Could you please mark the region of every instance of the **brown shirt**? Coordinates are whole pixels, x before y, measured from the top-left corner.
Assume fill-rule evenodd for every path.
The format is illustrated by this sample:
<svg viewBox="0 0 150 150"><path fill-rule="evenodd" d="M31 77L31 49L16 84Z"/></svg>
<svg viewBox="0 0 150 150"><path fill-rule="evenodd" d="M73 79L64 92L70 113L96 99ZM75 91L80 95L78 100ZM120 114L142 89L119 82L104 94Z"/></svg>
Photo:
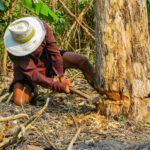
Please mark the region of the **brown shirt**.
<svg viewBox="0 0 150 150"><path fill-rule="evenodd" d="M64 91L65 87L65 85L57 81L54 81L52 77L55 75L60 76L64 75L63 70L63 60L59 50L56 44L56 42L52 32L46 23L44 23L45 28L46 30L46 34L45 38L42 43L32 54L25 56L19 57L9 54L10 58L14 63L14 79L12 85L17 82L24 80L28 80L31 84L35 84L34 83L53 90L61 92L62 91Z"/></svg>

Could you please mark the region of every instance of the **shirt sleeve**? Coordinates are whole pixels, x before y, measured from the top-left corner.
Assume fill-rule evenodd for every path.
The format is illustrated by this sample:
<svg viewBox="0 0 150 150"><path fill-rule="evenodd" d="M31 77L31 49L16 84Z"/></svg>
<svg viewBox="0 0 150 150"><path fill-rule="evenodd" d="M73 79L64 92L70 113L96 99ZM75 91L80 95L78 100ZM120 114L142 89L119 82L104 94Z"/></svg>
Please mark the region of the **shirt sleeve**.
<svg viewBox="0 0 150 150"><path fill-rule="evenodd" d="M49 52L52 59L52 69L54 70L55 74L59 76L63 76L64 74L63 63L63 59L58 48L56 44L56 41L54 37L53 33L46 23L44 23L44 25L46 29L46 47L48 51Z"/></svg>
<svg viewBox="0 0 150 150"><path fill-rule="evenodd" d="M61 92L65 92L65 85L57 81L55 81L51 78L45 76L38 71L36 66L34 62L30 57L31 56L17 57L16 57L12 56L14 57L10 57L11 59L17 66L25 76L28 79L33 82L46 88L48 88L55 91Z"/></svg>

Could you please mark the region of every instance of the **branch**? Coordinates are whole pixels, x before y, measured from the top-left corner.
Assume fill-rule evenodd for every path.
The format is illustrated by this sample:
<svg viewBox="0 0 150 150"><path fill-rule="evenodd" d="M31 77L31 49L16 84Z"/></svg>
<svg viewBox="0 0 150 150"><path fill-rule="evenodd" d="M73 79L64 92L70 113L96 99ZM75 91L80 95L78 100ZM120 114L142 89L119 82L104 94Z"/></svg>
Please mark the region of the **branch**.
<svg viewBox="0 0 150 150"><path fill-rule="evenodd" d="M73 145L76 141L81 131L81 128L79 128L76 133L74 137L72 139L69 145L68 146L67 150L72 150L73 149Z"/></svg>
<svg viewBox="0 0 150 150"><path fill-rule="evenodd" d="M89 5L82 10L82 11L77 18L80 22L81 23L82 23L86 26L88 26L86 27L93 31L93 30L89 28L91 27L87 27L89 26L85 24L83 20L83 16L86 14L93 2L92 0ZM70 29L67 33L63 41L64 44L67 40L67 44L69 41L66 39L69 37L70 37L72 32L78 23L75 21L72 25Z"/></svg>
<svg viewBox="0 0 150 150"><path fill-rule="evenodd" d="M4 148L17 142L19 134L21 133L22 129L22 127L26 127L24 128L26 129L28 125L32 123L38 118L39 118L48 106L49 102L49 98L48 97L46 103L42 109L34 114L24 125L25 126L19 126L16 130L13 136L14 137L11 137L7 139L2 143L0 144L0 148Z"/></svg>
<svg viewBox="0 0 150 150"><path fill-rule="evenodd" d="M88 95L84 93L83 92L73 88L70 88L71 92L72 92L78 95L83 97L84 98L89 99L92 98Z"/></svg>
<svg viewBox="0 0 150 150"><path fill-rule="evenodd" d="M10 93L6 93L0 97L0 102L3 102L1 101L9 95L9 94Z"/></svg>
<svg viewBox="0 0 150 150"><path fill-rule="evenodd" d="M12 94L11 92L6 102L7 103L9 103L13 95L13 91Z"/></svg>
<svg viewBox="0 0 150 150"><path fill-rule="evenodd" d="M42 134L44 139L47 143L48 144L50 149L53 150L58 150L58 148L52 143L47 135L39 128L38 127L38 131L39 129Z"/></svg>
<svg viewBox="0 0 150 150"><path fill-rule="evenodd" d="M28 118L28 115L26 114L17 114L19 115L15 115L7 117L0 118L0 123L3 122L11 121L14 120L24 118L26 118L24 117Z"/></svg>
<svg viewBox="0 0 150 150"><path fill-rule="evenodd" d="M73 17L76 21L83 29L87 34L88 35L94 40L95 40L95 38L83 24L81 23L80 22L77 18L67 7L62 1L63 0L58 0L62 5L64 9L68 12L69 15Z"/></svg>

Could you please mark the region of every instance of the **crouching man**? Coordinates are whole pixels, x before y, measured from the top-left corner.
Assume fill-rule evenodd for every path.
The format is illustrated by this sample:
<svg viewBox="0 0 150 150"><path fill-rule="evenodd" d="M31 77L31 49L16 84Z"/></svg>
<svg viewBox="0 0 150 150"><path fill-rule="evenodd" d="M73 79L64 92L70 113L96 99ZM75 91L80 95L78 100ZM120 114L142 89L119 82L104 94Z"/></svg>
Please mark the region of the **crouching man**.
<svg viewBox="0 0 150 150"><path fill-rule="evenodd" d="M32 100L35 95L35 85L41 85L41 86L55 91L60 92L70 93L70 89L71 83L64 75L65 69L72 68L80 69L83 73L85 77L92 86L94 85L94 74L92 66L84 56L71 52L58 49L55 39L51 30L46 23L42 22L39 18L35 17L26 17L19 19L10 24L6 30L4 38L4 43L7 50L10 58L14 64L14 78L9 90L13 92L13 99L14 103L18 105L22 105L28 103ZM58 80L53 80L54 75L58 77Z"/></svg>

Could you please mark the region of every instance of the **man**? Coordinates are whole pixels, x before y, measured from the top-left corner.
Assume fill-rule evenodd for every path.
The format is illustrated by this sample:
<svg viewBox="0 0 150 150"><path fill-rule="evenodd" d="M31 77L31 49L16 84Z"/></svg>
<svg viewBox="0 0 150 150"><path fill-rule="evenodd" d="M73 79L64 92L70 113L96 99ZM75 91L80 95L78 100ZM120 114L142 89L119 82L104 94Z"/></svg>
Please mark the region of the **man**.
<svg viewBox="0 0 150 150"><path fill-rule="evenodd" d="M10 87L10 90L13 91L13 99L14 103L18 105L22 105L30 102L32 99L35 92L35 86L37 84L49 89L60 92L70 93L70 89L71 83L68 79L65 78L64 73L65 69L69 68L73 68L80 69L83 73L85 77L92 86L94 85L94 75L93 68L85 57L81 55L66 51L59 51L58 47L57 47L55 39L51 30L46 23L42 22L39 18L35 17L25 17L15 21L11 24L10 24L6 30L4 38L4 43L7 50L10 58L14 64L14 79ZM53 80L54 75L58 77L57 81Z"/></svg>

